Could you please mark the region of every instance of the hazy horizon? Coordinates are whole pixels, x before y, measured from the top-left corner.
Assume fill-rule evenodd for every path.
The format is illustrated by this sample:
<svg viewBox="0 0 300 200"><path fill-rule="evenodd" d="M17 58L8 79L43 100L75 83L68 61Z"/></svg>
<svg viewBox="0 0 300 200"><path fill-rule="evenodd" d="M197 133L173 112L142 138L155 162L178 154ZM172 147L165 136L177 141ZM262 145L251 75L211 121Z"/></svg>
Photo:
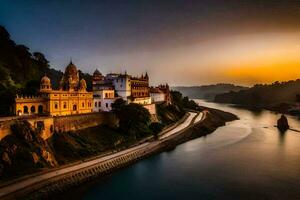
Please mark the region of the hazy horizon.
<svg viewBox="0 0 300 200"><path fill-rule="evenodd" d="M149 72L151 84L168 83L173 86L181 86L204 85L219 83L230 83L246 86L262 83L270 83L277 81L296 80L300 75L300 23L300 3L293 1L267 1L251 0L233 1L211 0L195 1L191 0L183 1L128 1L87 1L83 4L79 1L36 1L32 0L24 1L16 0L10 1L2 0L0 8L0 24L5 26L16 43L27 45L32 51L41 51L50 62L51 67L61 70L67 65L71 56L73 61L83 72L92 73L97 68L104 74L111 72L126 72L136 75Z"/></svg>

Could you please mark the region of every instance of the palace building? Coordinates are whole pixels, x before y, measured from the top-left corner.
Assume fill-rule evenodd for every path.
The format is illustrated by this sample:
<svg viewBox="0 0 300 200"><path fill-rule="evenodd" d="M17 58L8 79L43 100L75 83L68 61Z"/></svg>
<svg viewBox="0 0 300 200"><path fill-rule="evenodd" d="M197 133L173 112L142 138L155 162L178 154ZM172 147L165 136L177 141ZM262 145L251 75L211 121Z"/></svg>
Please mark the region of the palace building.
<svg viewBox="0 0 300 200"><path fill-rule="evenodd" d="M16 115L31 115L38 114L43 115L58 116L97 112L108 112L112 110L112 104L120 97L128 103L135 103L140 104L149 110L154 110L153 108L154 104L165 102L170 104L170 93L168 84L149 88L149 77L147 73L138 77L131 76L126 73L110 73L105 76L100 73L99 70L95 70L92 79L92 92L87 92L87 84L85 80L80 78L77 68L71 61L67 66L59 84L59 89L53 89L50 78L45 75L42 79L41 78L39 96L24 96L18 95L15 99L15 106L14 110Z"/></svg>
<svg viewBox="0 0 300 200"><path fill-rule="evenodd" d="M151 104L150 90L149 85L149 78L147 72L146 74L139 77L132 77L131 80L131 99L133 103L144 104Z"/></svg>
<svg viewBox="0 0 300 200"><path fill-rule="evenodd" d="M96 70L93 75L93 79L92 83L93 87L93 104L94 106L93 111L96 112L108 112L112 110L112 105L117 98L116 96L115 98L115 89L114 85L110 82L108 82L102 74L97 70Z"/></svg>
<svg viewBox="0 0 300 200"><path fill-rule="evenodd" d="M15 115L21 115L42 114L54 116L69 115L75 114L88 113L93 112L93 92L87 92L87 86L86 81L83 79L80 80L78 71L76 67L71 61L66 68L62 78L60 82L60 86L58 90L52 89L51 81L46 75L41 79L39 96L17 96L15 100Z"/></svg>

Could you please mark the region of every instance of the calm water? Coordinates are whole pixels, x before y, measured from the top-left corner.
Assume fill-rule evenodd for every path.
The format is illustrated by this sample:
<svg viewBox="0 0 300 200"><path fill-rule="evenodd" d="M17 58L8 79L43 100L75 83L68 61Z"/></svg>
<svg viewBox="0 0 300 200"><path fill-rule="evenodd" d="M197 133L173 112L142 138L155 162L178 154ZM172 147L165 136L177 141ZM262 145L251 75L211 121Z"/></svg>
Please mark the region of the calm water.
<svg viewBox="0 0 300 200"><path fill-rule="evenodd" d="M198 100L203 105L231 112L239 116L240 120L232 122L220 128L211 135L188 142L179 146L173 151L160 154L139 162L132 166L117 172L103 180L84 186L78 191L72 191L72 198L89 200L104 199L168 199L172 200L177 199L270 199L300 199L300 132L288 131L284 134L280 134L274 126L279 116L268 111L253 112L224 105L205 102ZM295 118L289 117L289 122L292 128L300 130L300 122Z"/></svg>

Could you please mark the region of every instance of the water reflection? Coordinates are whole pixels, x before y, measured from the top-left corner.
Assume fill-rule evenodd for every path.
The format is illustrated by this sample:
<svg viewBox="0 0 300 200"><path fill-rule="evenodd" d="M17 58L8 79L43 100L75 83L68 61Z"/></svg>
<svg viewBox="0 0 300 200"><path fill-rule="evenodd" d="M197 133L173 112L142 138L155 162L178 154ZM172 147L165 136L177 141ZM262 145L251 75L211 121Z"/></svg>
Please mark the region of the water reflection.
<svg viewBox="0 0 300 200"><path fill-rule="evenodd" d="M279 139L280 143L279 141L279 144L282 145L284 144L285 134L286 136L286 131L278 131Z"/></svg>
<svg viewBox="0 0 300 200"><path fill-rule="evenodd" d="M199 138L178 146L175 150L157 155L118 172L114 174L106 180L86 186L83 193L83 199L143 199L147 200L158 199L223 199L227 200L240 199L300 199L300 133L291 130L281 133L274 126L279 116L278 114L263 110L259 112L254 112L229 105L210 103L199 100L200 104L234 113L241 119L230 123L218 129L213 133L204 138ZM288 116L290 126L294 129L300 130L300 124L297 118ZM80 200L79 195L75 193L71 198Z"/></svg>

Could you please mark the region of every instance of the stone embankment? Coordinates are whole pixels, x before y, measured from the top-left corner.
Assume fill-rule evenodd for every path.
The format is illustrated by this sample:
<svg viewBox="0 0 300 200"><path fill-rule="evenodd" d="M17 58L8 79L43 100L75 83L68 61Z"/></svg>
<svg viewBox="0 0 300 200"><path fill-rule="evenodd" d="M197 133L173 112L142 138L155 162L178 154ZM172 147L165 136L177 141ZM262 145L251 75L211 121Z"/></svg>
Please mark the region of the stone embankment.
<svg viewBox="0 0 300 200"><path fill-rule="evenodd" d="M191 139L211 133L218 127L224 125L227 121L231 121L237 119L237 117L231 114L216 110L211 109L209 110L203 111L201 118L194 113L190 113L182 122L168 131L163 131L167 134L181 125L186 124L180 130L168 135L168 137L160 136L160 139L153 141L149 141L142 144L120 152L91 160L83 161L72 166L63 167L46 173L28 177L23 180L21 179L15 182L11 182L5 185L0 186L0 199L15 199L21 196L25 199L44 199L56 193L62 192L82 183L108 174L117 169L122 168L149 156L160 152L174 148L179 144Z"/></svg>
<svg viewBox="0 0 300 200"><path fill-rule="evenodd" d="M31 124L33 128L37 128L42 127L41 137L45 140L51 137L54 132L66 132L76 130L84 129L101 125L106 125L111 127L115 127L118 122L116 117L113 113L109 112L102 112L100 113L91 113L74 115L62 116L55 116L57 117L49 116L28 116L20 117L20 116L0 118L0 140L6 136L11 134L10 126L16 121L21 120L27 120Z"/></svg>

